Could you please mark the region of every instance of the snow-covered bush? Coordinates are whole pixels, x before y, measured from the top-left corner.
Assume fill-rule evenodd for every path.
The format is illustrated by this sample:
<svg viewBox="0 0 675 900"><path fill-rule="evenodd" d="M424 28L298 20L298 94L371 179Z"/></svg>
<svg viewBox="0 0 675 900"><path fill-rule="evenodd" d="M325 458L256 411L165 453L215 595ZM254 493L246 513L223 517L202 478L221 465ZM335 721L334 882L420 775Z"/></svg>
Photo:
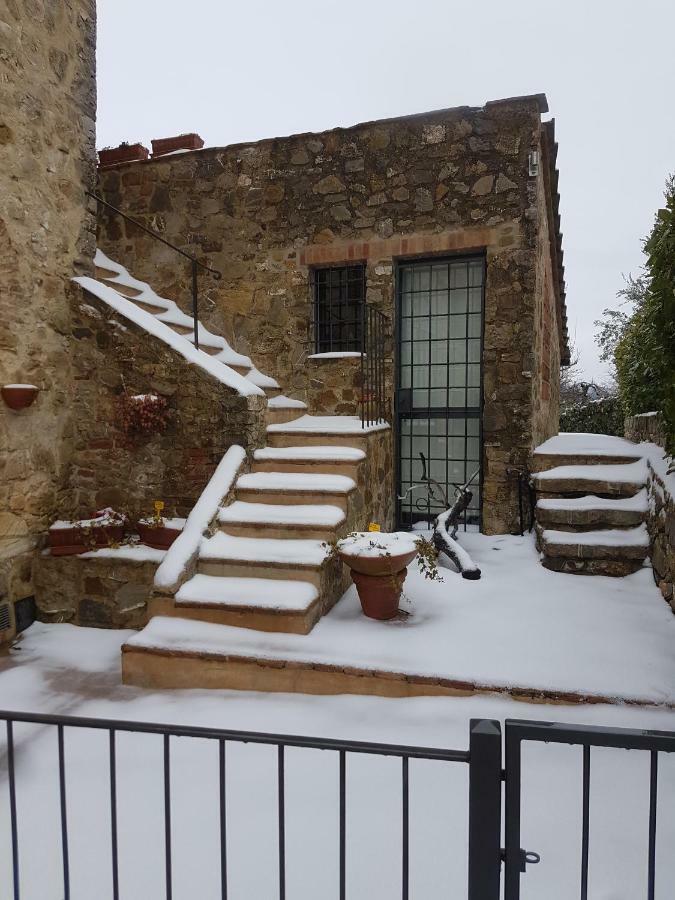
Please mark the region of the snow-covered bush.
<svg viewBox="0 0 675 900"><path fill-rule="evenodd" d="M623 436L624 418L623 407L620 399L617 395L603 398L563 404L561 408L560 419L560 432L572 432L593 433Z"/></svg>

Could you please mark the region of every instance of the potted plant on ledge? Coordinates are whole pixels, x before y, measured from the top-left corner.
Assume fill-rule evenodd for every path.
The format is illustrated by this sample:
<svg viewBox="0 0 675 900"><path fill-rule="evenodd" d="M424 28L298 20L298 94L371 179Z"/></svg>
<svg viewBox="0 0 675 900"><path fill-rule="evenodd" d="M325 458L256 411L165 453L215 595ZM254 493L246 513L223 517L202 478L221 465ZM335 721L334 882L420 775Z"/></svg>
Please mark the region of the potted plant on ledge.
<svg viewBox="0 0 675 900"><path fill-rule="evenodd" d="M79 520L58 520L50 526L48 533L48 543L52 556L75 555L99 548L119 545L123 541L128 517L108 507L95 512L91 518Z"/></svg>
<svg viewBox="0 0 675 900"><path fill-rule="evenodd" d="M367 617L382 620L393 619L398 613L399 603L407 573L407 566L417 557L420 570L430 579L440 580L435 565L435 553L432 546L420 536L403 532L383 533L374 529L367 532L356 532L337 542L336 551L339 558L350 568L352 580L356 586L363 612Z"/></svg>
<svg viewBox="0 0 675 900"><path fill-rule="evenodd" d="M181 532L182 519L178 525L177 520L166 519L161 515L165 505L163 501L155 501L154 505L155 511L152 516L139 519L137 525L139 536L142 543L153 548L163 550L168 549L173 543Z"/></svg>

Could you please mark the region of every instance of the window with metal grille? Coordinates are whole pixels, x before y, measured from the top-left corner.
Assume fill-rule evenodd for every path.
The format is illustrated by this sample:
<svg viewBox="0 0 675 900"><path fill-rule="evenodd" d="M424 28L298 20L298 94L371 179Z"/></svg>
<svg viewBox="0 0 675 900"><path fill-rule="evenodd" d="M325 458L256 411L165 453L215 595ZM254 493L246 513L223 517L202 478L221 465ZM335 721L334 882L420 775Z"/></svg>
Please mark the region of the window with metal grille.
<svg viewBox="0 0 675 900"><path fill-rule="evenodd" d="M362 348L362 308L365 301L365 265L354 265L313 270L314 313L316 353L337 352L360 352Z"/></svg>
<svg viewBox="0 0 675 900"><path fill-rule="evenodd" d="M10 608L8 603L0 604L0 631L8 630L11 625L11 621Z"/></svg>

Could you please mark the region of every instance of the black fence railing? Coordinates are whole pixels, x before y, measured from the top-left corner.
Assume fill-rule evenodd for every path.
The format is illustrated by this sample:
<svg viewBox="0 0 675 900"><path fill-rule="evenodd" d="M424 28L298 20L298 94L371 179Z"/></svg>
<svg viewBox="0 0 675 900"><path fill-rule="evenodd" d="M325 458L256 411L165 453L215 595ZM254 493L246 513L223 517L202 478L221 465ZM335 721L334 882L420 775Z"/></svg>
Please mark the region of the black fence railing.
<svg viewBox="0 0 675 900"><path fill-rule="evenodd" d="M107 774L109 792L110 860L113 900L121 900L119 855L117 735L121 733L156 735L162 743L164 885L157 888L170 900L173 894L172 837L172 795L171 752L176 740L187 738L214 741L218 746L219 858L213 860L220 871L220 897L224 900L228 897L228 864L226 766L226 750L229 742L276 746L277 798L278 892L280 900L286 898L286 751L289 747L333 752L337 756L339 804L339 844L336 850L339 862L339 898L346 899L347 843L348 758L355 754L394 757L401 761L401 897L406 900L410 897L409 870L409 763L411 759L470 764L471 795L473 799L471 822L474 829L479 825L476 811L480 811L483 774L480 768L484 761L479 751L484 722L472 722L470 751L339 740L138 722L0 711L0 720L6 723L6 763L11 841L12 898L19 900L23 854L19 844L19 820L22 812L17 802L16 778L17 756L15 725L21 723L41 725L55 729L57 757L55 761L58 783L64 900L71 900L70 823L67 800L68 777L65 735L70 729L103 731L108 733ZM473 843L472 870L469 871L469 883L474 885L472 900L483 900L480 887L484 874L484 852L478 835ZM499 843L499 825L492 839ZM2 758L0 754L0 777L2 773Z"/></svg>
<svg viewBox="0 0 675 900"><path fill-rule="evenodd" d="M655 731L622 729L591 726L572 726L558 723L506 720L505 729L506 766L505 773L505 883L504 900L519 900L521 876L526 864L539 861L538 854L525 855L521 848L521 807L522 745L525 741L552 744L577 745L582 748L581 804L580 867L579 897L583 900L588 898L590 800L591 772L591 749L595 747L645 751L649 753L650 765L649 790L649 809L645 828L648 840L647 879L644 896L649 900L654 900L656 877L656 850L658 759L659 752L675 753L675 733Z"/></svg>
<svg viewBox="0 0 675 900"><path fill-rule="evenodd" d="M520 900L521 877L530 864L541 862L538 852L521 848L521 823L522 743L527 742L579 745L582 749L580 864L580 898L588 900L591 751L594 747L640 750L650 754L649 809L645 828L648 836L647 881L644 895L650 900L655 898L658 776L658 753L675 753L675 733L642 731L530 721L507 720L505 724L505 769L502 764L502 726L494 720L470 720L469 750L434 748L160 724L0 711L0 720L6 723L6 746L0 756L0 814L3 819L8 808L10 828L10 866L12 874L12 894L7 883L0 896L21 900L21 873L25 855L19 843L22 808L17 799L16 773L23 745L17 743L15 725L34 724L52 729L56 732L54 770L58 785L63 900L71 900L71 823L68 812L68 783L75 776L68 766L65 735L72 729L107 731L107 787L110 842L109 864L112 877L112 899L121 900L119 834L117 737L121 732L157 736L161 750L161 779L163 787L163 875L152 894L172 900L174 886L172 800L172 749L181 738L215 742L219 753L213 759L218 784L217 849L214 853L221 900L228 897L228 827L233 825L228 816L226 783L228 743L276 746L276 837L278 861L278 898L285 900L287 887L287 844L286 765L288 748L328 751L336 756L338 836L336 851L339 900L347 899L348 840L348 759L354 755L393 757L400 760L400 893L388 895L408 900L415 895L410 883L410 760L468 764L468 900L500 900L501 866L505 863L504 900ZM505 782L504 831L506 849L502 849L502 787ZM83 846L78 833L72 846ZM205 843L206 834L200 834L200 843ZM637 868L640 860L630 861Z"/></svg>
<svg viewBox="0 0 675 900"><path fill-rule="evenodd" d="M97 201L97 203L125 220L190 261L191 275L191 299L195 347L199 350L199 314L198 291L198 270L202 269L210 274L217 280L221 279L222 273L196 259L196 257L173 244L153 229L147 227L97 194L87 191L87 195Z"/></svg>
<svg viewBox="0 0 675 900"><path fill-rule="evenodd" d="M363 303L361 308L363 345L361 360L361 416L362 426L365 427L382 422L388 421L386 374L386 350L389 318L369 303Z"/></svg>

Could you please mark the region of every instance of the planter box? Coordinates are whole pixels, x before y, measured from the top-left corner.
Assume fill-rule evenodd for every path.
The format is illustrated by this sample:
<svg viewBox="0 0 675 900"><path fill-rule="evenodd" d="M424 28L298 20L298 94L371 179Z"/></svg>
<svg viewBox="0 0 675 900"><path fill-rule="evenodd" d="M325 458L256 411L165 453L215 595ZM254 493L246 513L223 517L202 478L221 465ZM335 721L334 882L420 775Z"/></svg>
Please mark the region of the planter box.
<svg viewBox="0 0 675 900"><path fill-rule="evenodd" d="M137 522L137 529L142 543L153 548L163 550L168 549L180 534L182 530L166 526L149 525L148 523Z"/></svg>
<svg viewBox="0 0 675 900"><path fill-rule="evenodd" d="M149 152L147 148L139 143L127 145L121 145L116 148L106 149L99 151L99 167L104 168L127 162L147 160L149 156Z"/></svg>
<svg viewBox="0 0 675 900"><path fill-rule="evenodd" d="M196 150L200 149L205 145L203 140L197 133L190 133L172 137L151 140L152 146L153 158L180 150Z"/></svg>
<svg viewBox="0 0 675 900"><path fill-rule="evenodd" d="M48 542L52 556L71 555L76 555L95 549L121 543L125 535L125 524L96 526L87 529L86 536L88 543L84 543L85 537L84 529L76 526L57 528L51 528L48 533Z"/></svg>

